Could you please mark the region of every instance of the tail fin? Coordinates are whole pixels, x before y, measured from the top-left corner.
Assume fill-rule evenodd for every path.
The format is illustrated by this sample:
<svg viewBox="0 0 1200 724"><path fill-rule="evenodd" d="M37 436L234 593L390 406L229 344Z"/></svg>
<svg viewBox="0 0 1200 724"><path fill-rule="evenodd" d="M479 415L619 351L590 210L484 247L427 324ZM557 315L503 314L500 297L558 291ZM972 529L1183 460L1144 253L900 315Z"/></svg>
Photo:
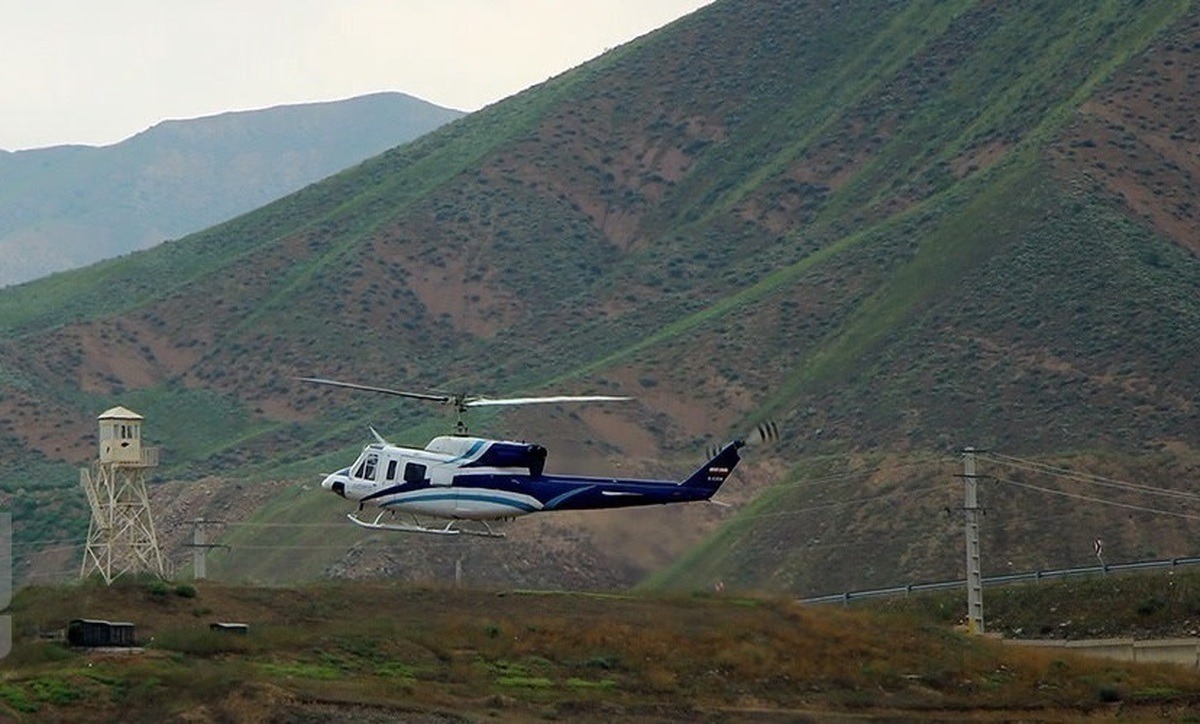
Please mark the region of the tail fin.
<svg viewBox="0 0 1200 724"><path fill-rule="evenodd" d="M689 477L681 483L685 487L702 489L706 494L705 499L714 495L731 473L741 459L737 451L746 444L740 440L734 440L719 451L709 462L702 466Z"/></svg>

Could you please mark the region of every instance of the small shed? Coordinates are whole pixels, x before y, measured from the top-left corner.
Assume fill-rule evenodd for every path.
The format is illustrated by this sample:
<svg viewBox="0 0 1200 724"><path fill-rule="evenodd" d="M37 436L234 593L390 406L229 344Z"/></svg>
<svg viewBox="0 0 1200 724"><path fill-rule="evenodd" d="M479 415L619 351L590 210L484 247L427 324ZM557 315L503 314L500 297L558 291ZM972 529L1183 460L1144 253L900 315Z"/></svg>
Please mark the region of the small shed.
<svg viewBox="0 0 1200 724"><path fill-rule="evenodd" d="M245 623L231 622L214 622L210 624L210 631L235 634L240 635L247 635L249 631L249 625Z"/></svg>
<svg viewBox="0 0 1200 724"><path fill-rule="evenodd" d="M67 630L67 640L69 645L85 647L131 647L136 646L135 635L135 624L128 622L114 622L92 619L73 619L69 624Z"/></svg>

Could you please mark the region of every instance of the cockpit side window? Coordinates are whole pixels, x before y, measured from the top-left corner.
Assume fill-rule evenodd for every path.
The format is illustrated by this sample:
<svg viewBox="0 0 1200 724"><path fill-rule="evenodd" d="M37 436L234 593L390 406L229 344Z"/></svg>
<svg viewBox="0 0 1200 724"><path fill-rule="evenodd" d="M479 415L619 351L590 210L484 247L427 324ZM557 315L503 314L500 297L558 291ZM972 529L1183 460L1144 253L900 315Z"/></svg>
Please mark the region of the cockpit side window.
<svg viewBox="0 0 1200 724"><path fill-rule="evenodd" d="M414 463L409 463L405 465L404 474L404 482L414 484L426 482L426 475L427 469L425 465Z"/></svg>
<svg viewBox="0 0 1200 724"><path fill-rule="evenodd" d="M373 453L366 456L355 471L355 477L371 481L375 481L376 470L378 463L378 455Z"/></svg>
<svg viewBox="0 0 1200 724"><path fill-rule="evenodd" d="M387 464L386 475L385 480L388 482L392 482L396 480L397 464L397 460L389 460Z"/></svg>

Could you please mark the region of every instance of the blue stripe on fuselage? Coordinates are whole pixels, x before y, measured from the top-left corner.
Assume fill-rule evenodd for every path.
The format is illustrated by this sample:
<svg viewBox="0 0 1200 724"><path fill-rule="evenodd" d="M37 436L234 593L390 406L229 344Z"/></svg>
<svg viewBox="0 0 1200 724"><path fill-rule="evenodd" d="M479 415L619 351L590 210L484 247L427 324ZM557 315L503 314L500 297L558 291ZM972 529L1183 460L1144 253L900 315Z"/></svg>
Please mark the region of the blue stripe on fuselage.
<svg viewBox="0 0 1200 724"><path fill-rule="evenodd" d="M623 480L569 476L524 476L508 474L461 474L454 477L454 487L459 488L491 489L528 495L540 501L545 509L564 510L625 507L705 500L711 493L702 489L681 485L675 481Z"/></svg>
<svg viewBox="0 0 1200 724"><path fill-rule="evenodd" d="M459 456L448 461L451 464L456 464L461 461L466 460L474 456L487 442L487 441L480 439L472 443L466 452Z"/></svg>
<svg viewBox="0 0 1200 724"><path fill-rule="evenodd" d="M430 486L426 483L403 483L405 484L394 485L381 489L362 498L359 502L366 503L385 496L425 489Z"/></svg>
<svg viewBox="0 0 1200 724"><path fill-rule="evenodd" d="M544 508L548 510L558 509L564 501L574 496L589 490L592 486L585 485L567 491L549 500L545 501Z"/></svg>

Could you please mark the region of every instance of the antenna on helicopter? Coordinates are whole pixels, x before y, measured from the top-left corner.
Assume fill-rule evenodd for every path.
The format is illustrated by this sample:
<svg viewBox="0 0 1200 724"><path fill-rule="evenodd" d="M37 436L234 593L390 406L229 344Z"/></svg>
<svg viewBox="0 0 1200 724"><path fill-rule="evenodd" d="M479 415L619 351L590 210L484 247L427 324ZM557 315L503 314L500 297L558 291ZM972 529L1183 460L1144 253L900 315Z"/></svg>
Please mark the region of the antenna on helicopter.
<svg viewBox="0 0 1200 724"><path fill-rule="evenodd" d="M413 392L312 377L297 377L299 381L371 392L427 401L439 404L452 405L456 414L455 435L466 435L468 431L464 418L465 411L470 407L497 406L574 402L593 402L626 401L633 398L622 396L592 395L582 396L555 396L508 398L491 398L483 396L460 394L434 394Z"/></svg>

